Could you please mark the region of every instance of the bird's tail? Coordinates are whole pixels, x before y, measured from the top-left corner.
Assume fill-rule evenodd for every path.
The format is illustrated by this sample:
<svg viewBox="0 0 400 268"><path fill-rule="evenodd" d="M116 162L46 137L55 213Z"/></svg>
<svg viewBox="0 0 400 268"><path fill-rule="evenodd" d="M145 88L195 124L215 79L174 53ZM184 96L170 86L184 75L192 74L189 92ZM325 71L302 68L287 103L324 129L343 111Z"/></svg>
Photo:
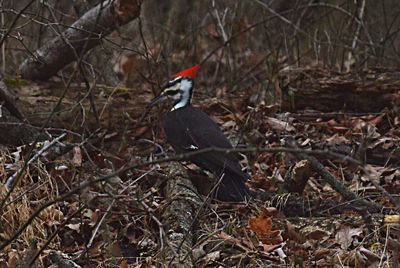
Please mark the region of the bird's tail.
<svg viewBox="0 0 400 268"><path fill-rule="evenodd" d="M216 196L218 200L224 201L228 201L239 202L247 200L251 197L252 193L245 183L248 179L248 175L244 173L241 175L232 172L226 171L220 178L220 182L216 190Z"/></svg>

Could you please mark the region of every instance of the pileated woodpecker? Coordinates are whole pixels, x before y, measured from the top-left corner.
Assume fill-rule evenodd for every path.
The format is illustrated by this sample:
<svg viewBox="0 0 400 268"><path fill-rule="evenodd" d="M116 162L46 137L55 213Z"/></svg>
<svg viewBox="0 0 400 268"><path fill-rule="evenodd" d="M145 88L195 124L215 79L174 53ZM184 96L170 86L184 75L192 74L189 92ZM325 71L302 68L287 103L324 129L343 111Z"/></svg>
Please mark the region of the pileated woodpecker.
<svg viewBox="0 0 400 268"><path fill-rule="evenodd" d="M148 106L151 107L160 102L170 98L175 101L173 107L166 115L163 126L168 141L177 153L182 153L191 152L206 148L218 148L229 149L233 148L230 142L224 135L216 123L205 113L201 110L192 106L191 102L193 90L193 80L201 66L198 65L182 71L174 75L172 80L169 81L159 96L154 99ZM228 154L221 152L212 151L191 156L188 160L192 162L201 168L211 172L221 181L216 191L216 198L223 201L242 201L250 196L250 191L244 183L250 178L248 174L242 171L241 167L236 155Z"/></svg>

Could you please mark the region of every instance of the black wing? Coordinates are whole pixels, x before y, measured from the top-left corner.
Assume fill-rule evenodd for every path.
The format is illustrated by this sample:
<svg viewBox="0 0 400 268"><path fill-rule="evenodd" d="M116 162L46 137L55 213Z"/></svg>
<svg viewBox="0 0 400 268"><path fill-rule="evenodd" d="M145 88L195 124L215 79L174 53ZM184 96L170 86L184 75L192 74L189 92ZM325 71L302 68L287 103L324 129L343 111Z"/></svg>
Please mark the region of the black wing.
<svg viewBox="0 0 400 268"><path fill-rule="evenodd" d="M211 147L229 149L233 147L220 129L218 125L205 113L201 110L190 106L185 107L168 113L165 122L164 127L168 142L172 145L177 152L187 152L199 149L209 148ZM206 154L197 155L191 159L195 164L218 175L227 170L236 174L246 180L249 176L242 171L236 155L232 154L226 154L222 152L211 152Z"/></svg>

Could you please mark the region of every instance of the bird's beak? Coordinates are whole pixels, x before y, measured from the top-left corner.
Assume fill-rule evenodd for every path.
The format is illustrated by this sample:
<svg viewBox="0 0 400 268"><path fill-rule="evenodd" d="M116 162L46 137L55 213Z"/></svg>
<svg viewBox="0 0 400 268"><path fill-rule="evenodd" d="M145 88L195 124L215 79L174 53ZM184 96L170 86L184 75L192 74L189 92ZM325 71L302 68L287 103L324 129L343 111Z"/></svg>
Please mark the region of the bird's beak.
<svg viewBox="0 0 400 268"><path fill-rule="evenodd" d="M150 104L149 103L148 108L152 108L153 107L159 103L165 100L166 98L167 100L167 96L163 94L160 95L152 100Z"/></svg>

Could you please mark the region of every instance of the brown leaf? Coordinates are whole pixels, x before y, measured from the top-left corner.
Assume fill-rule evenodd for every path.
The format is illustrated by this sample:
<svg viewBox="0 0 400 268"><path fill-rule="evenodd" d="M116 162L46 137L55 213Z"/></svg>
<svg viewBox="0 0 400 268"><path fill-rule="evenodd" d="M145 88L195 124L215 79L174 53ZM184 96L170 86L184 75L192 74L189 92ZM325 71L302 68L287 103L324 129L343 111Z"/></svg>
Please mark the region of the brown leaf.
<svg viewBox="0 0 400 268"><path fill-rule="evenodd" d="M317 260L327 257L329 254L330 256L331 251L330 249L324 248L318 248L320 249L316 249L314 255L314 259Z"/></svg>
<svg viewBox="0 0 400 268"><path fill-rule="evenodd" d="M373 125L374 126L376 126L381 123L383 119L386 115L385 113L382 114L370 120L369 119L369 123Z"/></svg>
<svg viewBox="0 0 400 268"><path fill-rule="evenodd" d="M82 165L82 155L80 147L76 146L73 149L73 157L72 162L75 167L81 167Z"/></svg>
<svg viewBox="0 0 400 268"><path fill-rule="evenodd" d="M266 244L278 244L282 242L283 240L280 230L272 230L272 219L269 217L265 217L262 215L260 216L255 218L251 218L249 221L249 226L251 230L255 232L257 236L260 241Z"/></svg>
<svg viewBox="0 0 400 268"><path fill-rule="evenodd" d="M257 236L262 237L268 236L272 230L272 222L271 218L267 217L261 217L263 216L256 218L251 218L249 221L250 229L254 231L257 235Z"/></svg>
<svg viewBox="0 0 400 268"><path fill-rule="evenodd" d="M329 233L328 233L325 231L318 229L316 229L312 231L307 234L306 233L306 238L314 240L320 240L324 238L329 237Z"/></svg>
<svg viewBox="0 0 400 268"><path fill-rule="evenodd" d="M71 223L71 224L64 225L70 229L74 230L78 232L80 231L81 224L80 223L74 224Z"/></svg>
<svg viewBox="0 0 400 268"><path fill-rule="evenodd" d="M271 117L266 117L265 120L266 122L272 130L279 132L285 132L283 131L292 132L296 130L292 125L291 125L287 122Z"/></svg>
<svg viewBox="0 0 400 268"><path fill-rule="evenodd" d="M355 237L361 235L363 231L362 227L360 227L354 228L348 225L342 225L338 231L335 236L335 239L339 245L340 245L343 250L347 250L348 248L352 243Z"/></svg>
<svg viewBox="0 0 400 268"><path fill-rule="evenodd" d="M371 251L361 246L360 248L356 249L355 256L355 267L358 268L362 268L366 267L371 268L378 268L379 266L380 257Z"/></svg>
<svg viewBox="0 0 400 268"><path fill-rule="evenodd" d="M268 253L272 252L282 246L281 245L281 244L272 245L262 244L263 248L263 251L267 253Z"/></svg>
<svg viewBox="0 0 400 268"><path fill-rule="evenodd" d="M120 264L120 268L128 268L129 267L128 264L127 260L123 260Z"/></svg>
<svg viewBox="0 0 400 268"><path fill-rule="evenodd" d="M304 242L304 238L297 232L294 225L288 221L286 221L286 226L285 239L292 240L297 242L302 243Z"/></svg>
<svg viewBox="0 0 400 268"><path fill-rule="evenodd" d="M234 238L226 233L224 232L220 232L218 236L220 238L224 240L233 240Z"/></svg>
<svg viewBox="0 0 400 268"><path fill-rule="evenodd" d="M140 137L146 133L149 129L149 126L145 126L137 128L134 134L134 137Z"/></svg>

